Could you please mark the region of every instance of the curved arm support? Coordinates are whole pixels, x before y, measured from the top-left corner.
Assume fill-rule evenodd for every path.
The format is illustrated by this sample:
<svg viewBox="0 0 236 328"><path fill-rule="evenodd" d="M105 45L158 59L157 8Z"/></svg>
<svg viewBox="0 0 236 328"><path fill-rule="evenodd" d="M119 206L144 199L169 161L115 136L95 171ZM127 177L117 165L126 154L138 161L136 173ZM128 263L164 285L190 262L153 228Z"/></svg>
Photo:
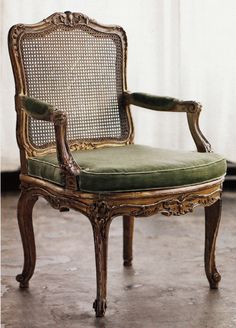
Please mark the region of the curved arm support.
<svg viewBox="0 0 236 328"><path fill-rule="evenodd" d="M66 136L67 124L67 118L66 113L58 110L53 106L46 103L30 97L24 96L20 97L23 110L31 117L38 120L42 120L54 123L56 143L57 156L60 167L65 174L66 180L66 187L70 189L76 188L76 181L75 176L79 175L80 171L80 167L74 160L71 154L69 146L67 140Z"/></svg>
<svg viewBox="0 0 236 328"><path fill-rule="evenodd" d="M198 152L211 152L211 146L207 139L205 138L200 129L199 124L199 118L201 109L201 105L197 103L195 103L198 109L194 112L187 112L187 118L190 131L193 139L197 148Z"/></svg>
<svg viewBox="0 0 236 328"><path fill-rule="evenodd" d="M134 93L124 92L124 100L127 105L132 104L141 107L147 108L152 110L174 112L186 112L190 131L198 151L199 152L211 152L211 145L204 136L201 131L199 127L199 116L202 108L200 104L196 102L192 101L181 101L175 98L155 96L143 93Z"/></svg>
<svg viewBox="0 0 236 328"><path fill-rule="evenodd" d="M61 111L55 110L52 115L52 121L54 124L55 133L56 137L57 155L60 166L62 170L70 174L75 175L79 175L80 171L80 167L79 166L74 160L71 154L69 146L67 140L66 136L67 124L67 114Z"/></svg>

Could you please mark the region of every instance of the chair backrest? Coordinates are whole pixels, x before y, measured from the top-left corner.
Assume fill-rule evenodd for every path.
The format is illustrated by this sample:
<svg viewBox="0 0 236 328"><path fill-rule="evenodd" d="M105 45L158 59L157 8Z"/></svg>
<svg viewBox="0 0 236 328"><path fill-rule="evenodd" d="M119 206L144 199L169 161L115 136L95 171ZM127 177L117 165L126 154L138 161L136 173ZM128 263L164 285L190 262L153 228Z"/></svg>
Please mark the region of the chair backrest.
<svg viewBox="0 0 236 328"><path fill-rule="evenodd" d="M106 26L99 24L80 13L65 12L53 14L38 24L30 25L19 24L12 27L9 33L9 48L16 84L16 95L27 95L46 102L67 113L68 121L67 138L72 149L81 149L110 144L126 144L132 142L133 127L129 109L123 101L123 94L126 89L126 61L127 41L125 31L120 26ZM22 111L16 98L16 108L18 115L18 141L20 148L26 152L29 157L55 151L55 136L52 124L44 121L37 121L28 117Z"/></svg>

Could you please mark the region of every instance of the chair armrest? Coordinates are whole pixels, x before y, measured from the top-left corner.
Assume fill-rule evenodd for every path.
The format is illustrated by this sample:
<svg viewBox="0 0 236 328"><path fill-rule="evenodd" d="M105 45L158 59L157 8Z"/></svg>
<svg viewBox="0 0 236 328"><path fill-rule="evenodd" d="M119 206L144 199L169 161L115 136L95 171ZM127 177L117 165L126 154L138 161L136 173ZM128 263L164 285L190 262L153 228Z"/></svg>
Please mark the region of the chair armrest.
<svg viewBox="0 0 236 328"><path fill-rule="evenodd" d="M66 113L58 110L53 106L39 100L26 96L20 96L21 108L31 117L37 120L42 120L54 123L56 143L57 156L60 167L64 172L74 176L79 175L80 171L80 167L74 160L71 154L69 146L67 140L66 136L67 124L67 118Z"/></svg>
<svg viewBox="0 0 236 328"><path fill-rule="evenodd" d="M198 152L211 152L211 145L204 136L201 131L199 127L199 117L202 107L198 102L190 101L182 101L174 98L166 97L155 96L144 93L134 93L124 92L124 100L127 105L131 104L137 106L147 108L152 110L174 112L186 112L189 128L194 141L197 148Z"/></svg>
<svg viewBox="0 0 236 328"><path fill-rule="evenodd" d="M52 105L47 104L47 103L31 97L25 96L20 96L21 102L22 107L27 114L28 115L33 118L37 120L52 121L53 117L53 115L56 110Z"/></svg>
<svg viewBox="0 0 236 328"><path fill-rule="evenodd" d="M144 93L130 93L126 92L124 95L126 104L133 104L133 105L146 108L159 111L163 111L172 109L176 104L178 102L175 98L165 97L156 96Z"/></svg>

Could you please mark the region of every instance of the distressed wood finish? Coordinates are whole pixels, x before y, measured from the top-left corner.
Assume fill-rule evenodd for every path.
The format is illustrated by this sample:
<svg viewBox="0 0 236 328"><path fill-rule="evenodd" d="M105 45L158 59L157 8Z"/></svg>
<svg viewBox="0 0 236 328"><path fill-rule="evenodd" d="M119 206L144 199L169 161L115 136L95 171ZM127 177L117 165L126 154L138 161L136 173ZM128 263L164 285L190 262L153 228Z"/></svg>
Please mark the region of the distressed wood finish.
<svg viewBox="0 0 236 328"><path fill-rule="evenodd" d="M29 25L23 24L19 24L15 25L10 29L8 39L9 51L14 74L16 91L15 104L17 115L17 139L20 150L22 172L27 174L27 167L26 158L29 157L42 155L56 151L56 145L52 143L45 149L35 148L32 144L29 139L27 128L28 117L24 111L22 111L22 103L19 96L27 95L27 86L21 48L21 43L22 39L26 34L33 33L41 33L42 35L46 34L54 28L58 26L64 25L72 30L81 25L88 26L96 31L118 35L122 43L123 55L122 72L123 90L127 89L126 73L127 53L127 40L125 32L122 27L115 25L103 25L81 13L76 13L66 12L64 13L56 13L36 24ZM71 151L75 150L92 149L107 146L116 146L133 143L134 133L133 123L128 104L124 105L128 120L129 128L129 134L127 139L122 141L118 140L105 140L94 142L82 142L74 140L68 140L68 144ZM122 102L122 98L118 101Z"/></svg>
<svg viewBox="0 0 236 328"><path fill-rule="evenodd" d="M15 79L16 89L15 101L17 116L17 139L20 150L21 164L21 194L18 205L18 219L24 252L24 264L22 273L16 277L22 288L27 288L34 271L36 258L34 235L32 220L32 213L33 207L39 196L45 198L53 208L62 211L73 209L85 215L90 220L93 231L94 239L97 280L97 294L94 306L97 317L104 316L106 308L107 256L109 227L114 217L123 216L123 226L124 232L123 249L124 265L132 265L132 245L134 217L146 217L159 213L167 216L185 214L193 211L196 206L204 206L206 214L206 231L205 264L206 273L211 288L216 288L220 277L216 269L214 256L216 239L220 219L221 195L223 178L207 183L186 187L135 192L113 193L84 193L77 190L76 176L80 174L80 168L74 161L70 151L78 149L92 149L105 146L114 146L128 144L133 142L133 125L130 113L126 80L126 56L127 42L125 33L120 26L106 26L99 24L81 13L55 13L38 24L30 25L17 24L9 31L9 50ZM124 102L129 124L129 137L124 141L115 140L111 143L106 140L98 143L88 142L80 142L67 140L66 135L67 119L65 113L56 110L50 119L54 125L56 140L56 144L49 145L47 149L37 149L30 142L27 130L27 116L22 105L21 97L27 95L27 89L20 45L21 39L25 34L35 32L47 33L53 27L63 25L72 29L76 28L80 23L102 32L115 33L120 36L124 53L123 64L123 97L120 101ZM66 181L65 189L56 185L27 175L27 158L46 154L51 152L57 152L58 160ZM199 152L210 152L210 145L200 131L198 121L201 108L199 104L194 102L179 102L172 111L186 112L191 133Z"/></svg>
<svg viewBox="0 0 236 328"><path fill-rule="evenodd" d="M209 280L211 289L216 278L216 270L214 259L215 242L217 233L217 213L216 207L220 200L222 188L222 179L213 182L195 186L165 190L158 190L141 192L125 193L95 194L84 193L67 189L67 190L44 181L21 174L22 190L22 195L19 202L18 212L18 216L24 251L25 263L22 274L17 276L17 280L21 282L20 287L27 287L34 270L35 262L35 249L32 226L31 215L33 205L39 196L45 198L51 205L54 208L61 211L71 208L76 210L88 217L92 225L94 237L97 280L97 295L94 305L97 317L105 315L106 305L107 254L109 226L113 218L120 216L124 216L124 257L125 265L130 265L132 260L132 243L133 217L146 217L158 213L168 216L175 215L180 215L192 212L194 208L201 205L206 206L206 223L206 242L205 261L207 276ZM214 207L214 213L210 210Z"/></svg>
<svg viewBox="0 0 236 328"><path fill-rule="evenodd" d="M199 118L202 108L201 104L197 102L193 101L184 101L175 99L175 105L171 108L169 109L165 108L164 111L168 112L185 112L187 115L188 124L190 131L191 134L195 143L198 152L211 152L211 146L207 139L204 136L200 129L199 124ZM125 101L127 105L136 104L133 100L132 95L131 93L126 91L125 93L124 91L124 101ZM145 106L141 106L150 109L158 110L149 105Z"/></svg>
<svg viewBox="0 0 236 328"><path fill-rule="evenodd" d="M133 253L133 239L134 221L134 217L132 216L123 216L123 254L124 266L130 266L132 265Z"/></svg>
<svg viewBox="0 0 236 328"><path fill-rule="evenodd" d="M98 317L104 316L107 307L106 303L107 287L107 266L108 244L108 240L109 230L110 224L112 219L110 211L108 210L106 202L99 200L89 206L89 218L92 225L94 238L95 252L96 271L97 289L97 296L93 304L93 307Z"/></svg>
<svg viewBox="0 0 236 328"><path fill-rule="evenodd" d="M18 209L17 213L18 217L18 223L21 235L24 253L24 264L22 274L16 275L16 279L20 284L20 288L28 288L29 284L28 283L34 272L36 261L36 251L33 226L32 216L33 207L38 198L37 194L32 195L22 186L21 190L21 194L18 203Z"/></svg>
<svg viewBox="0 0 236 328"><path fill-rule="evenodd" d="M219 283L221 279L221 275L219 273L216 268L215 259L215 246L221 217L222 201L220 198L216 202L208 207L205 207L205 264L205 269L206 275L210 285L210 289L217 289Z"/></svg>

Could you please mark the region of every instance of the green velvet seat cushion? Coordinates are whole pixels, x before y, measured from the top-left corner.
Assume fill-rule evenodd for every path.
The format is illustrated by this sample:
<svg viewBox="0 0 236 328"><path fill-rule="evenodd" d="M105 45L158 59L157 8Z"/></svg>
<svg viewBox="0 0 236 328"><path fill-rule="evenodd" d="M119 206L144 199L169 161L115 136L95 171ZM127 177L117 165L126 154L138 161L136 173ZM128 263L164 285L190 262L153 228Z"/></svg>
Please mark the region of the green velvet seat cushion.
<svg viewBox="0 0 236 328"><path fill-rule="evenodd" d="M226 171L226 162L221 156L213 153L200 153L188 151L178 151L153 148L148 146L136 145L127 145L129 146L109 147L92 150L76 151L72 152L75 161L79 164L82 169L78 179L78 189L87 192L114 192L144 190L159 188L185 186L202 183L216 179L224 175ZM55 153L44 156L32 158L28 159L28 174L63 186L65 183L58 164L57 158Z"/></svg>

